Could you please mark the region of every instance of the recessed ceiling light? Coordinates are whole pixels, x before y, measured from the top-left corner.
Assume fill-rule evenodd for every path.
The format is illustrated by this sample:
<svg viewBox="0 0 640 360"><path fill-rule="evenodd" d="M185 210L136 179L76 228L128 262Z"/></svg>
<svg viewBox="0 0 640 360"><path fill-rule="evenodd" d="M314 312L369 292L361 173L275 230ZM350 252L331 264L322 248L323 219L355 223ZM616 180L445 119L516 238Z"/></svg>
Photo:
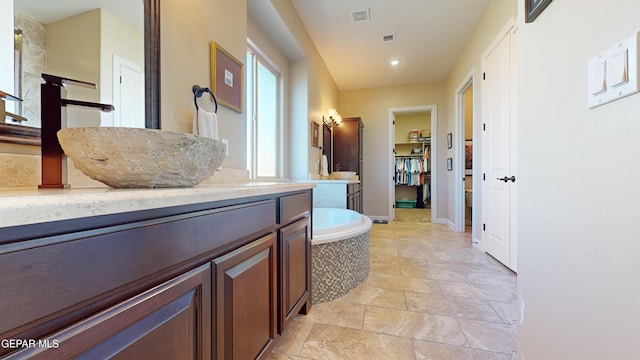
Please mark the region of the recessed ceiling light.
<svg viewBox="0 0 640 360"><path fill-rule="evenodd" d="M392 60L390 63L391 66L395 66L399 65L400 61L398 60Z"/></svg>

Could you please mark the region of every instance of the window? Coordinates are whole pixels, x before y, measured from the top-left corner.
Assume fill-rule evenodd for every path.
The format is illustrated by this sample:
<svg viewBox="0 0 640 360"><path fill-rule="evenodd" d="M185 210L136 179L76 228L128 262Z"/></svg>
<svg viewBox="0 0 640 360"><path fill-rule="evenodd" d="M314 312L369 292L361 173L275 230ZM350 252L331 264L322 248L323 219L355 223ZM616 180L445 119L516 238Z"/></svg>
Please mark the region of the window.
<svg viewBox="0 0 640 360"><path fill-rule="evenodd" d="M257 50L250 46L247 55L246 66L247 130L247 141L248 147L247 152L248 156L247 161L252 178L274 178L281 177L281 133L280 88L280 76L268 62Z"/></svg>

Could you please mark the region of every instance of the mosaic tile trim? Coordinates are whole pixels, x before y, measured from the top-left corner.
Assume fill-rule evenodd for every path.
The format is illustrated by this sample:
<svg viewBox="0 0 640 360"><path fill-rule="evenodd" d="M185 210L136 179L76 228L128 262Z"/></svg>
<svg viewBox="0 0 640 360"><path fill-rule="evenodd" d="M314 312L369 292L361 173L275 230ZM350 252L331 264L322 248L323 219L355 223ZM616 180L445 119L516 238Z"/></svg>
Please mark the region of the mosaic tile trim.
<svg viewBox="0 0 640 360"><path fill-rule="evenodd" d="M370 270L370 231L348 239L322 244L312 245L312 303L316 304L333 300L345 295L363 282L369 274Z"/></svg>

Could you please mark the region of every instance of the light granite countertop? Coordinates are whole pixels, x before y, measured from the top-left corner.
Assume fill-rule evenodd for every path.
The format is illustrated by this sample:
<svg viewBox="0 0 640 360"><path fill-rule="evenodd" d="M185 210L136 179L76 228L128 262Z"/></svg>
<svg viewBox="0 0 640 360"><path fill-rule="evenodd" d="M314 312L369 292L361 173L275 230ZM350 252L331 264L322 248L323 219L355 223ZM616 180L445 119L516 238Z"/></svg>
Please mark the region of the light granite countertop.
<svg viewBox="0 0 640 360"><path fill-rule="evenodd" d="M81 188L61 189L0 189L0 227L7 227L70 219L127 212L217 201L236 199L310 189L316 186L313 181L306 182L256 182L202 185L186 188L148 189Z"/></svg>

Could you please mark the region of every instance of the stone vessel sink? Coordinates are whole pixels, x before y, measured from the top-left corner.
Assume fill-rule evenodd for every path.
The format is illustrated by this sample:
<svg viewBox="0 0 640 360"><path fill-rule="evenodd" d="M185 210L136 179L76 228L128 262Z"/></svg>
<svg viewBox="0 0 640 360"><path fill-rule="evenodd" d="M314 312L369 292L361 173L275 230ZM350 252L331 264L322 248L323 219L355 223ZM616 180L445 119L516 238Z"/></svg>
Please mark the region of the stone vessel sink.
<svg viewBox="0 0 640 360"><path fill-rule="evenodd" d="M147 188L190 187L213 175L215 169L219 167L225 156L225 145L220 141L195 135L161 130L117 127L80 127L62 129L56 134L65 153L84 174L107 185L117 188Z"/></svg>
<svg viewBox="0 0 640 360"><path fill-rule="evenodd" d="M352 171L335 171L331 173L332 178L335 180L349 180L353 178L356 174L356 172Z"/></svg>

